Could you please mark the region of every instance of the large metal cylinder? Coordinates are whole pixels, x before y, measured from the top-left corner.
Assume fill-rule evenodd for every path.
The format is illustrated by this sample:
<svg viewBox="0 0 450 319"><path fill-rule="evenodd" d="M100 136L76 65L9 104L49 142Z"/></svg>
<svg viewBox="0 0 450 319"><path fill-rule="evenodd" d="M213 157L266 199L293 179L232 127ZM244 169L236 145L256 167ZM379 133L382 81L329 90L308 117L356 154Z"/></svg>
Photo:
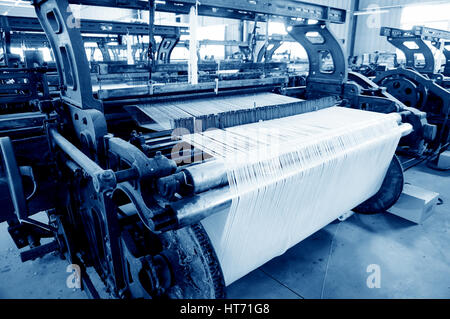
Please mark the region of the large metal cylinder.
<svg viewBox="0 0 450 319"><path fill-rule="evenodd" d="M194 224L211 215L227 210L231 207L233 196L228 186L215 189L195 195L191 197L172 203L170 207L177 220L176 227L179 228Z"/></svg>
<svg viewBox="0 0 450 319"><path fill-rule="evenodd" d="M197 165L190 166L182 170L186 173L188 183L192 185L194 193L200 193L219 187L224 186L228 184L228 179L226 171L224 164L220 161L216 160L213 160Z"/></svg>

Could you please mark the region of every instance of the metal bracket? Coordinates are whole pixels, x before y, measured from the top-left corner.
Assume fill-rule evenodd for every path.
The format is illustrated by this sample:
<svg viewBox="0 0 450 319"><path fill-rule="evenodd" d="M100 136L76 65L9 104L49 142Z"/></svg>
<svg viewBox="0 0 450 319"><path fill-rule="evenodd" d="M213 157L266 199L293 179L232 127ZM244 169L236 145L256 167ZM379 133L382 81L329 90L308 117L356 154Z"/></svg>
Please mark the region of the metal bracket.
<svg viewBox="0 0 450 319"><path fill-rule="evenodd" d="M426 73L430 74L434 73L435 66L435 62L433 54L431 50L421 38L417 38L412 39L407 37L397 38L388 37L387 41L399 49L405 54L406 60L406 67L418 70L422 73ZM422 66L417 65L417 55L423 55L426 63ZM416 47L414 48L410 48L404 44L409 42L415 43Z"/></svg>
<svg viewBox="0 0 450 319"><path fill-rule="evenodd" d="M162 63L166 64L170 63L170 60L171 54L173 50L179 42L180 38L179 36L175 37L171 37L167 36L168 37L163 37L158 47L156 61L158 63Z"/></svg>
<svg viewBox="0 0 450 319"><path fill-rule="evenodd" d="M104 62L108 62L112 60L110 55L108 46L107 45L105 40L97 42L97 45L102 55L103 59Z"/></svg>
<svg viewBox="0 0 450 319"><path fill-rule="evenodd" d="M317 97L317 95L339 95L342 90L342 86L347 80L347 63L342 46L329 28L328 23L318 23L316 24L302 24L292 26L289 34L304 47L307 53L309 61L309 74L307 80L307 88L313 88L313 90L308 89L307 93L312 97Z"/></svg>
<svg viewBox="0 0 450 319"><path fill-rule="evenodd" d="M282 41L277 39L269 39L266 46L265 44L259 51L257 55L257 61L255 62L263 62L263 61L267 62L271 60L273 55L278 48L282 45Z"/></svg>
<svg viewBox="0 0 450 319"><path fill-rule="evenodd" d="M102 111L102 105L99 101L94 99L92 89L89 66L85 52L84 46L79 29L74 21L74 17L66 0L34 0L33 3L37 15L52 47L56 62L59 77L62 85L61 90L61 97L68 103L83 109L96 109Z"/></svg>
<svg viewBox="0 0 450 319"><path fill-rule="evenodd" d="M426 74L433 74L435 69L435 61L433 53L428 45L423 41L432 41L434 46L439 46L440 39L450 37L450 33L443 31L422 27L415 26L412 30L405 30L386 27L382 27L380 31L380 36L386 36L389 43L390 43L400 50L405 54L406 62L406 67L414 69ZM423 55L425 62L425 66L417 66L417 55ZM413 46L407 46L406 43L413 43Z"/></svg>
<svg viewBox="0 0 450 319"><path fill-rule="evenodd" d="M1 164L8 185L10 197L12 203L14 208L15 213L19 219L24 219L28 218L28 209L24 192L20 170L15 158L13 147L11 141L9 137L1 137L0 140Z"/></svg>
<svg viewBox="0 0 450 319"><path fill-rule="evenodd" d="M151 178L163 176L166 176L173 173L176 169L176 163L162 155L158 154L152 158L147 157L142 151L135 146L119 138L109 136L105 136L105 147L109 153L110 152L116 156L122 161L126 162L129 166L137 171L140 179Z"/></svg>

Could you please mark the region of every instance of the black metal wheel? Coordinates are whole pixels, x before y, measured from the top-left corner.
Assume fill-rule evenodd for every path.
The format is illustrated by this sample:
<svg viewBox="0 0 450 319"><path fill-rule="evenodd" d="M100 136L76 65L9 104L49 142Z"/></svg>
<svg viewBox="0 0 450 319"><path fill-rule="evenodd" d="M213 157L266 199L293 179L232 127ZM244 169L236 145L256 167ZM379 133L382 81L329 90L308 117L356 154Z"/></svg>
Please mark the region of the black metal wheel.
<svg viewBox="0 0 450 319"><path fill-rule="evenodd" d="M386 87L387 91L407 106L412 107L417 107L419 104L421 98L420 91L415 83L405 78L391 78L383 80L382 85Z"/></svg>
<svg viewBox="0 0 450 319"><path fill-rule="evenodd" d="M401 164L398 158L394 155L380 189L376 194L358 206L354 210L355 212L361 214L375 214L384 212L395 204L400 196L403 190L404 180L403 169Z"/></svg>
<svg viewBox="0 0 450 319"><path fill-rule="evenodd" d="M194 225L181 229L169 235L169 245L178 244L175 254L170 254L171 265L174 266L173 281L173 288L169 290L167 295L171 298L192 298L221 299L225 298L225 283L221 267L213 247L206 232L201 224Z"/></svg>
<svg viewBox="0 0 450 319"><path fill-rule="evenodd" d="M132 234L137 232L124 231L122 243L127 271L127 280L131 297L185 299L220 299L225 297L225 284L221 268L208 236L200 223L174 231L170 231L160 235L156 235L147 231L146 235L140 237L141 241L137 241Z"/></svg>

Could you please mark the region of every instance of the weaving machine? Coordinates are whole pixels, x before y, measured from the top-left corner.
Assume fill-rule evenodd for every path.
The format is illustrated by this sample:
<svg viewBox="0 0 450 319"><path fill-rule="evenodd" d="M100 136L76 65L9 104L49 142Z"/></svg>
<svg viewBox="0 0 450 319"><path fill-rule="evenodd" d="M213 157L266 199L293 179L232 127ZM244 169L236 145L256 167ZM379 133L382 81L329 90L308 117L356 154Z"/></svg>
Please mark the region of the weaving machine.
<svg viewBox="0 0 450 319"><path fill-rule="evenodd" d="M69 262L80 266L83 288L94 298L100 297L86 270L92 267L113 297L223 298L228 285L323 227L351 208L363 214L383 212L397 201L403 187L403 173L401 165L394 154L400 139L407 135L423 135L423 116L407 108L381 90L362 87L366 79L353 75L351 84L340 45L328 28L328 23L344 23L346 11L319 5L288 0L266 1L203 0L200 4L193 0L140 1L34 0L33 5L53 51L61 85L60 98L39 103L42 126L21 137L13 122L5 121L9 133L0 139L1 159L0 190L2 209L0 220L9 222L8 230L18 248L31 247L20 254L23 261L34 259L53 251L59 251ZM311 65L306 90L308 100L294 96L299 89L288 85L289 77L279 72L265 72L265 64L256 64L266 76L258 78L239 78L191 83L157 83L119 88L93 88L90 69L79 29L67 26L71 16L68 3L156 10L182 14L193 13L255 21L282 20L292 25L291 36L305 46ZM320 70L323 66L317 53L325 50L331 52L335 71ZM311 31L317 32L327 41L308 45L306 34ZM38 220L32 215L45 211L48 216L48 224ZM308 24L308 19L319 20L317 24Z"/></svg>
<svg viewBox="0 0 450 319"><path fill-rule="evenodd" d="M450 32L419 26L414 26L411 31L385 27L381 28L380 35L386 37L389 42L404 53L406 58L405 68L401 67L379 72L373 80L377 84L386 88L388 92L406 105L425 112L429 123L438 126L438 136L430 145L431 150L438 154L447 148L449 140L449 122L450 102L449 79L443 74L436 71L440 68L440 62L435 57L427 42L439 50L442 48L446 58L450 55L445 47L445 40L450 39ZM419 61L421 57L424 61Z"/></svg>
<svg viewBox="0 0 450 319"><path fill-rule="evenodd" d="M44 101L49 99L58 95L58 80L56 77L56 69L54 65L50 66L44 62L42 52L38 50L30 50L30 46L24 46L24 42L19 40L17 31L28 28L22 21L18 21L13 17L9 17L5 15L0 17L0 43L1 47L0 66L0 110L1 114L20 114L23 112L38 111L36 104L38 100ZM39 38L43 41L36 41L36 34L29 35L33 39L34 49L40 46L45 47L43 37ZM18 48L22 49L22 56L13 52L13 50ZM15 120L20 122L20 115L18 115ZM34 20L39 27L38 21Z"/></svg>
<svg viewBox="0 0 450 319"><path fill-rule="evenodd" d="M102 82L107 84L118 83L115 73L122 72L121 82L123 82L123 68L127 67L128 73L126 78L131 82L148 81L148 72L142 75L142 71L146 71L147 58L145 57L148 48L144 44L142 38L149 34L149 24L133 22L123 22L83 19L77 20L73 17L70 23L78 26L83 38L91 69L91 79L94 84ZM43 61L42 52L36 49L51 48L47 38L38 19L27 17L4 16L0 17L0 28L2 32L1 41L3 49L3 56L7 66L23 66L20 56L12 53L12 49L28 49L24 52L25 58L25 67L35 64L42 67ZM157 63L169 63L171 53L180 40L181 35L186 34L186 28L173 26L153 25L153 35L160 38L155 56ZM136 63L128 65L125 57L128 47L126 41L135 41L130 47L130 55ZM52 73L47 76L50 84L54 86L58 83L58 77ZM101 56L100 61L96 61L95 54L98 49ZM34 60L29 62L28 53L34 53ZM53 61L49 63L51 70L56 69Z"/></svg>
<svg viewBox="0 0 450 319"><path fill-rule="evenodd" d="M367 53L360 56L353 56L349 57L349 66L352 71L357 72L365 76L370 77L374 77L379 72L385 71L392 68L399 66L396 53L388 52L382 52L376 51L373 53L367 54Z"/></svg>

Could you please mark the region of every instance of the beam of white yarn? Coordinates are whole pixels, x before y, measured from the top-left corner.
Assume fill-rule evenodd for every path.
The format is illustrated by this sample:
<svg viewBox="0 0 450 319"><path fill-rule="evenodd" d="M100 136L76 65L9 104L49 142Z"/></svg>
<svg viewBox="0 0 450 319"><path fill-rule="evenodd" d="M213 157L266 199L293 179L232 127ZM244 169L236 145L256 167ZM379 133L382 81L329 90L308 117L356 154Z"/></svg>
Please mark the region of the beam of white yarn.
<svg viewBox="0 0 450 319"><path fill-rule="evenodd" d="M221 130L215 130L183 136L183 140L212 155L226 166L231 191L235 196L230 210L213 215L202 222L211 240L220 261L227 285L247 274L325 226L343 213L355 207L375 194L380 187L393 156L401 135L396 116L337 107L333 107L324 110L263 122L244 125Z"/></svg>

